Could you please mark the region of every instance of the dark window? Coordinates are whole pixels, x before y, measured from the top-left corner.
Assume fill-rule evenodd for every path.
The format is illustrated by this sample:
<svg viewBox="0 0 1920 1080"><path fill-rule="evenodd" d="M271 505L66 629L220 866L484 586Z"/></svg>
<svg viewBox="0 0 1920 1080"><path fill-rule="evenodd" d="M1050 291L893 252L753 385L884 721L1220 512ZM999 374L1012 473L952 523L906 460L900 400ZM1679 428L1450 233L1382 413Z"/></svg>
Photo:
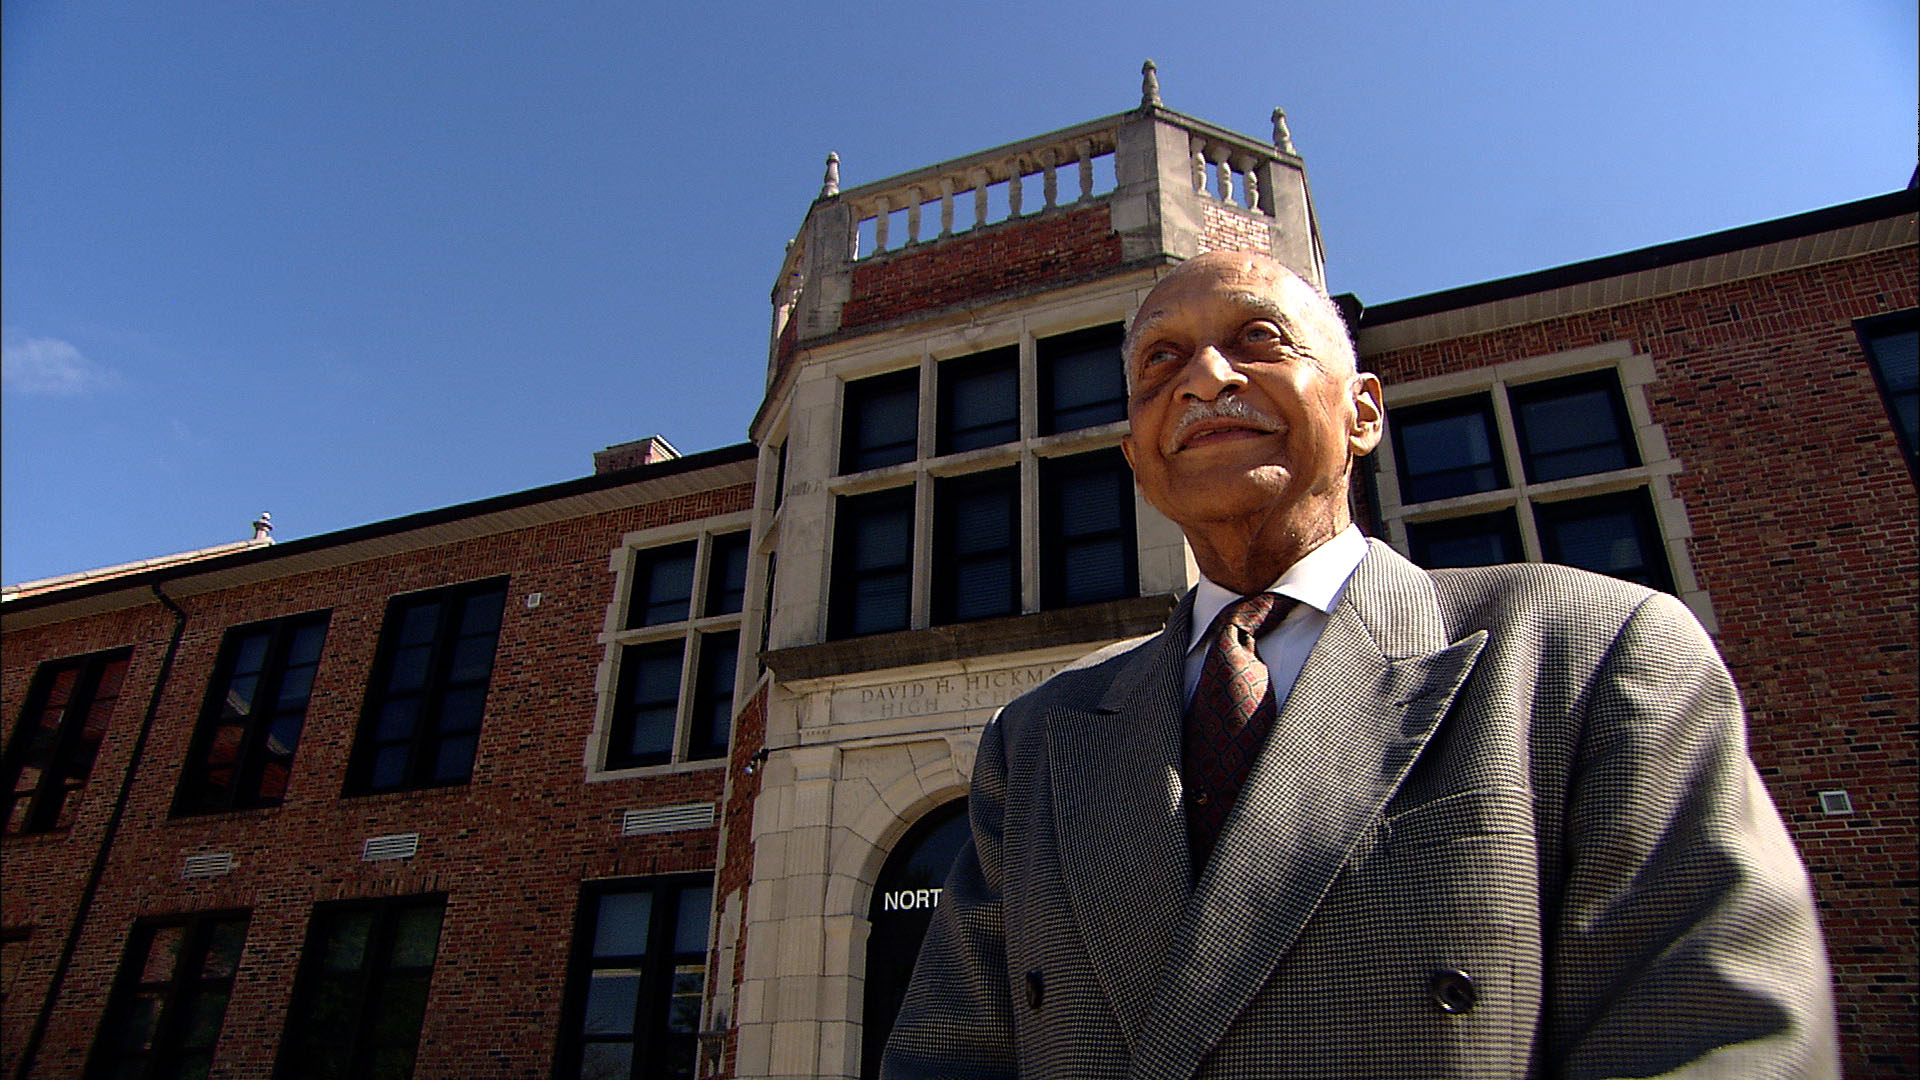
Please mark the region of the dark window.
<svg viewBox="0 0 1920 1080"><path fill-rule="evenodd" d="M278 1080L346 1080L411 1078L441 931L445 896L416 896L315 905L275 1073Z"/></svg>
<svg viewBox="0 0 1920 1080"><path fill-rule="evenodd" d="M1617 375L1611 369L1510 388L1509 397L1528 482L1541 483L1640 465Z"/></svg>
<svg viewBox="0 0 1920 1080"><path fill-rule="evenodd" d="M1125 376L1120 352L1124 333L1122 324L1115 323L1039 340L1036 345L1039 387L1039 434L1045 436L1104 424L1126 419Z"/></svg>
<svg viewBox="0 0 1920 1080"><path fill-rule="evenodd" d="M1534 513L1539 532L1544 560L1587 569L1670 592L1673 585L1648 493L1644 488L1588 498L1535 504Z"/></svg>
<svg viewBox="0 0 1920 1080"><path fill-rule="evenodd" d="M1138 595L1137 582L1132 475L1120 451L1113 449L1041 461L1041 537L1040 542L1042 605L1050 609Z"/></svg>
<svg viewBox="0 0 1920 1080"><path fill-rule="evenodd" d="M852 473L913 460L917 452L918 410L918 370L910 369L847 383L843 427L841 472Z"/></svg>
<svg viewBox="0 0 1920 1080"><path fill-rule="evenodd" d="M249 916L244 912L223 912L164 919L142 919L135 923L85 1074L89 1077L119 1080L207 1077L246 935Z"/></svg>
<svg viewBox="0 0 1920 1080"><path fill-rule="evenodd" d="M394 598L389 604L349 782L349 791L362 793L463 783L470 779L504 606L507 579L496 579Z"/></svg>
<svg viewBox="0 0 1920 1080"><path fill-rule="evenodd" d="M933 622L944 623L1015 614L1020 610L1019 537L1019 470L1010 468L938 480L934 490Z"/></svg>
<svg viewBox="0 0 1920 1080"><path fill-rule="evenodd" d="M651 1078L690 1080L695 1076L702 999L705 992L711 886L705 878L589 885L583 892L576 927L566 1008L555 1076L569 1078Z"/></svg>
<svg viewBox="0 0 1920 1080"><path fill-rule="evenodd" d="M688 542L637 552L627 626L633 628L685 621L689 618L694 578L695 542Z"/></svg>
<svg viewBox="0 0 1920 1080"><path fill-rule="evenodd" d="M70 795L86 784L125 678L131 650L121 649L39 665L22 713L3 756L7 798L5 832L9 835L67 828L71 823Z"/></svg>
<svg viewBox="0 0 1920 1080"><path fill-rule="evenodd" d="M1407 525L1411 558L1419 566L1430 569L1491 565L1522 561L1524 557L1515 512L1510 510Z"/></svg>
<svg viewBox="0 0 1920 1080"><path fill-rule="evenodd" d="M1393 436L1403 503L1412 504L1508 487L1495 429L1490 397L1481 393L1467 397L1400 408L1391 413L1389 428Z"/></svg>
<svg viewBox="0 0 1920 1080"><path fill-rule="evenodd" d="M625 768L665 763L672 760L682 674L684 639L677 637L667 641L628 646L621 650L619 684L606 758L607 768Z"/></svg>
<svg viewBox="0 0 1920 1080"><path fill-rule="evenodd" d="M842 497L838 503L833 556L833 583L829 616L834 638L906 629L910 620L914 498L912 486L862 495Z"/></svg>
<svg viewBox="0 0 1920 1080"><path fill-rule="evenodd" d="M734 685L739 653L740 632L733 631L700 635L696 692L692 708L688 759L705 759L725 756L727 751L734 705Z"/></svg>
<svg viewBox="0 0 1920 1080"><path fill-rule="evenodd" d="M1917 446L1920 442L1920 311L1909 311L1860 321L1857 330L1910 469L1920 478L1920 462L1916 461Z"/></svg>
<svg viewBox="0 0 1920 1080"><path fill-rule="evenodd" d="M937 454L947 454L999 445L1018 439L1019 431L1018 349L1011 346L972 356L940 362L936 374L939 390L939 421L937 429Z"/></svg>
<svg viewBox="0 0 1920 1080"><path fill-rule="evenodd" d="M179 813L191 814L279 804L284 799L328 625L328 612L319 612L228 630L201 716L176 808Z"/></svg>
<svg viewBox="0 0 1920 1080"><path fill-rule="evenodd" d="M739 612L743 609L747 575L749 534L745 531L714 536L710 541L708 583L705 601L705 614L709 616Z"/></svg>

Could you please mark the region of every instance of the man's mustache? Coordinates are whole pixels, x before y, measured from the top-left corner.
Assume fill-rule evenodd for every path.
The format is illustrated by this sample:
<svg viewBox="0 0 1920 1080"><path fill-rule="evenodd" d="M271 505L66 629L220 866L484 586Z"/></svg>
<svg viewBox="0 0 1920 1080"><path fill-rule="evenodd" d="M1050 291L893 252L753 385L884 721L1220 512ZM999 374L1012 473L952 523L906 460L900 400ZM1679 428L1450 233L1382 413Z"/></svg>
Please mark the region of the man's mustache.
<svg viewBox="0 0 1920 1080"><path fill-rule="evenodd" d="M1282 421L1252 406L1230 393L1223 393L1210 401L1191 401L1175 424L1170 441L1172 446L1177 447L1182 444L1189 430L1195 425L1208 420L1225 419L1242 422L1271 432L1280 430L1284 425Z"/></svg>

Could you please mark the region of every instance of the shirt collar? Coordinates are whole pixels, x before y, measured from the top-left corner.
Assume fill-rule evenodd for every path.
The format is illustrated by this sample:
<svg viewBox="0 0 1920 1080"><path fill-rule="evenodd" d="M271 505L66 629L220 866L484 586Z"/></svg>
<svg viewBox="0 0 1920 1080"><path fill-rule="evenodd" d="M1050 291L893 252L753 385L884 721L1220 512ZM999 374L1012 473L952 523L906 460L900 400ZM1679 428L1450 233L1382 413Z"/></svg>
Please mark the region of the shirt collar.
<svg viewBox="0 0 1920 1080"><path fill-rule="evenodd" d="M1366 539L1355 526L1349 526L1298 560L1265 590L1291 598L1326 615L1330 615L1338 603L1351 576L1368 551ZM1206 578L1203 573L1196 589L1189 635L1189 651L1198 646L1219 612L1241 596Z"/></svg>

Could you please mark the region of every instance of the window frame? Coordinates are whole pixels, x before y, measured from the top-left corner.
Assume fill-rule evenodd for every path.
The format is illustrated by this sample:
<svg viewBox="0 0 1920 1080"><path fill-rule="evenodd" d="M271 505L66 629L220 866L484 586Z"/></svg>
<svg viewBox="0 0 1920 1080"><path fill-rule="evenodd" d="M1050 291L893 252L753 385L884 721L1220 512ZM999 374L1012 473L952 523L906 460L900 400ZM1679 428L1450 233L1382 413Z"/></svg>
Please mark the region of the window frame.
<svg viewBox="0 0 1920 1080"><path fill-rule="evenodd" d="M510 576L498 576L396 595L388 601L367 686L342 795L352 797L471 784L502 635L506 631ZM466 731L446 732L441 722L449 691L468 687L456 687L451 676L460 626L471 602L499 593L501 612L480 693L479 712L470 734L475 744L462 776L438 779L431 775L432 764L442 744L469 735ZM405 740L377 739L381 707L396 696L387 685L401 644L400 637L405 611L431 604L441 605L428 649L425 678L417 693L420 704L412 734ZM375 786L373 773L378 750L404 742L409 748L401 782L388 786Z"/></svg>
<svg viewBox="0 0 1920 1080"><path fill-rule="evenodd" d="M1911 478L1920 486L1920 430L1908 430L1900 419L1896 395L1908 393L1890 388L1881 355L1874 346L1878 342L1896 334L1920 331L1920 307L1858 319L1853 325L1869 371L1887 414L1889 426L1893 429L1896 442L1905 460Z"/></svg>
<svg viewBox="0 0 1920 1080"><path fill-rule="evenodd" d="M1128 400L1122 350L1125 322L1099 324L1035 339L1036 397L1036 435L1043 437L1060 435L1126 421ZM1118 415L1107 419L1062 426L1061 408L1057 400L1059 384L1057 365L1063 360L1076 360L1111 347L1114 357L1114 396L1074 407L1073 411L1086 410L1110 404L1118 406Z"/></svg>
<svg viewBox="0 0 1920 1080"><path fill-rule="evenodd" d="M411 1050L416 1068L421 1034L424 1030L433 979L447 933L447 893L428 893L316 903L311 910L273 1073L274 1080L303 1080L308 1074L301 1072L304 1044L327 1033L306 1031L315 1019L315 1002L321 991L318 981L325 973L325 932L331 919L371 910L374 919L363 946L363 960L349 980L356 989L348 998L358 1004L344 1040L349 1076L367 1075L372 1054L381 1048L370 1041L377 1023L375 1016L391 991L383 984L393 978L424 972L420 1026L414 1031ZM391 962L399 920L409 911L437 908L434 960L424 967L398 968ZM378 948L379 959L368 962Z"/></svg>
<svg viewBox="0 0 1920 1080"><path fill-rule="evenodd" d="M932 623L943 625L1019 614L1022 597L1020 495L1019 470L1015 466L940 478L933 481L933 574L931 584ZM1004 499L1009 533L1006 543L993 551L964 553L958 551L954 504L963 498L984 497ZM998 559L1006 564L1009 590L997 610L962 616L959 610L960 600L959 575L964 565L980 563Z"/></svg>
<svg viewBox="0 0 1920 1080"><path fill-rule="evenodd" d="M311 664L315 674L300 708L294 748L289 751L289 785L291 781L291 758L296 752L330 629L331 609L322 609L230 627L225 632L177 787L172 815L193 816L282 805L286 797L264 798L259 791L267 765L266 747L276 719L291 711L278 708L278 697L289 670L288 656L297 633L317 625L320 633L319 651ZM223 724L222 709L231 687L243 637L264 631L270 635L254 693L252 711L238 724L242 729L233 767L234 779L220 805L208 805L206 778L213 768L208 758Z"/></svg>
<svg viewBox="0 0 1920 1080"><path fill-rule="evenodd" d="M675 771L724 767L731 745L717 746L710 737L712 722L699 714L702 704L719 709L702 676L726 680L734 696L728 707L728 735L740 702L741 648L736 644L731 669L725 677L712 672L709 656L731 633L743 635L747 592L753 585L752 510L626 533L612 557L616 591L600 641L605 651L598 682L599 702L594 730L587 747L585 766L591 779L636 776ZM670 751L635 754L617 748L630 743L637 711L630 695L641 657L678 655ZM693 590L686 619L632 627L630 614L652 553L686 546L694 548ZM733 608L724 598L733 593L720 559L734 550L742 554L741 606Z"/></svg>
<svg viewBox="0 0 1920 1080"><path fill-rule="evenodd" d="M844 384L838 453L839 471L844 474L861 473L911 462L918 456L922 398L918 368L905 368L848 381ZM914 418L913 433L905 440L869 444L865 442L866 410L883 400L899 396L910 396Z"/></svg>
<svg viewBox="0 0 1920 1080"><path fill-rule="evenodd" d="M1527 484L1536 485L1579 479L1639 467L1641 460L1619 378L1602 369L1506 386L1506 390L1518 452ZM1615 443L1623 449L1624 463L1613 468L1547 479L1538 479L1539 459L1548 455L1530 445L1528 424L1525 418L1525 405L1546 401L1556 396L1568 396L1567 391L1574 393L1599 391L1607 400L1611 418L1618 434Z"/></svg>
<svg viewBox="0 0 1920 1080"><path fill-rule="evenodd" d="M1718 627L1709 592L1698 585L1686 539L1691 535L1686 508L1670 482L1681 464L1671 458L1662 426L1653 421L1647 395L1658 379L1650 356L1635 352L1630 342L1619 341L1507 362L1386 386L1387 422L1391 431L1397 411L1477 394L1489 394L1508 484L1502 489L1414 503L1404 501L1397 439L1383 440L1371 465L1385 537L1401 554L1411 554L1409 526L1513 509L1519 528L1523 560L1544 561L1542 537L1535 507L1602 496L1624 491L1643 490L1652 507L1653 544L1643 557L1663 560L1670 591L1685 601L1711 632ZM1510 391L1580 377L1600 380L1610 375L1617 385L1627 424L1622 434L1639 463L1629 467L1538 483L1528 482Z"/></svg>
<svg viewBox="0 0 1920 1080"><path fill-rule="evenodd" d="M193 1048L181 1045L189 1035L193 1002L202 995L217 993L226 996L205 1053L209 1065L214 1060L237 973L244 960L251 915L249 909L225 909L136 919L132 922L83 1074L89 1080L124 1076L124 1063L133 1058L144 1058L147 1064L138 1075L174 1075L173 1071ZM130 1014L145 989L156 988L163 1001L154 1018L151 1047L138 1053L115 1049L112 1043L126 1032ZM166 979L154 981L145 980L156 935L174 927L182 930L181 946ZM220 926L239 923L239 937L231 969L225 976L209 979L203 976Z"/></svg>
<svg viewBox="0 0 1920 1080"><path fill-rule="evenodd" d="M693 1075L698 1075L699 1033L712 989L710 982L717 885L712 872L584 881L578 891L554 1062L554 1076L578 1076L588 1042L621 1042L616 1039L590 1039L585 1029L588 992L595 969L633 966L634 959L665 958L643 968L633 1013L636 1020L632 1041L636 1065L643 1060L643 1052L659 1039L672 1038L666 1027L673 998L671 977L689 954L670 951L687 894L701 889L707 892L705 943L699 957L701 976L700 1004L693 1035ZM649 894L647 952L599 957L593 952L599 925L599 903L604 896ZM631 1075L651 1078L668 1074L660 1072L635 1070ZM666 1054L655 1054L652 1060L664 1067ZM671 904L661 905L661 896L671 896ZM646 1016L646 1031L637 1021Z"/></svg>
<svg viewBox="0 0 1920 1080"><path fill-rule="evenodd" d="M831 588L827 608L829 637L842 638L911 629L914 614L915 554L919 533L914 485L882 489L844 497L836 501L831 564ZM907 533L902 560L880 567L857 570L849 564L855 549L851 535L864 518L882 513L904 515ZM874 629L860 629L855 592L862 582L883 576L903 578L907 588L907 601L896 626L889 623Z"/></svg>
<svg viewBox="0 0 1920 1080"><path fill-rule="evenodd" d="M1491 393L1475 393L1407 406L1414 414L1410 420L1403 416L1398 423L1389 424L1398 472L1397 476L1401 492L1411 492L1423 479L1443 473L1457 472L1466 467L1462 466L1413 474L1409 468L1411 463L1405 444L1407 428L1415 425L1476 417L1481 420L1492 455L1486 465L1471 468L1492 467L1494 481L1492 486L1455 495L1416 500L1422 503L1506 489L1510 485Z"/></svg>
<svg viewBox="0 0 1920 1080"><path fill-rule="evenodd" d="M1040 463L1039 492L1040 511L1039 550L1041 566L1041 610L1050 610L1107 602L1138 595L1138 520L1132 495L1135 486L1130 469L1119 448L1112 448L1046 459ZM1066 526L1059 518L1066 505L1059 488L1064 483L1081 480L1100 473L1113 488L1122 519L1119 525L1098 535L1118 540L1122 561L1122 590L1116 595L1074 600L1067 594L1069 553L1066 547ZM1096 537L1075 537L1079 544L1095 542Z"/></svg>
<svg viewBox="0 0 1920 1080"><path fill-rule="evenodd" d="M131 670L131 645L42 662L38 664L0 761L0 800L0 829L9 837L62 831L71 825L61 823L79 793L87 787L98 759L100 745L120 709ZM31 728L37 730L60 673L71 669L77 672L52 738L52 745L32 789L22 794L19 784L31 750ZM82 762L71 761L85 745L88 723L101 697L100 686L109 668L120 664L119 681L98 724L100 733ZM19 828L15 827L16 808L21 806Z"/></svg>

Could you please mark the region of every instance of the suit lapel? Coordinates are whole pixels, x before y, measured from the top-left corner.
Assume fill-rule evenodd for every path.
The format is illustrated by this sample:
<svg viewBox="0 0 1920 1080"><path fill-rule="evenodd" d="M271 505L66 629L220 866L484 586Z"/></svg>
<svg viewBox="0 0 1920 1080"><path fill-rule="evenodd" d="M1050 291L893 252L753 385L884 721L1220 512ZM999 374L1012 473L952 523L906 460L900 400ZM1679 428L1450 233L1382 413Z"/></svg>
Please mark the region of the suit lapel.
<svg viewBox="0 0 1920 1080"><path fill-rule="evenodd" d="M1190 592L1169 616L1168 629L1136 649L1103 700L1048 715L1053 812L1067 892L1088 953L1130 1043L1136 1042L1153 992L1154 978L1188 901L1190 878L1179 774L1183 706L1179 684L1193 597Z"/></svg>
<svg viewBox="0 0 1920 1080"><path fill-rule="evenodd" d="M1270 976L1367 830L1373 825L1446 712L1485 644L1484 631L1448 644L1428 576L1377 543L1350 584L1296 683L1223 831L1213 861L1191 894L1155 982L1152 1000L1133 1059L1134 1076L1187 1077Z"/></svg>

